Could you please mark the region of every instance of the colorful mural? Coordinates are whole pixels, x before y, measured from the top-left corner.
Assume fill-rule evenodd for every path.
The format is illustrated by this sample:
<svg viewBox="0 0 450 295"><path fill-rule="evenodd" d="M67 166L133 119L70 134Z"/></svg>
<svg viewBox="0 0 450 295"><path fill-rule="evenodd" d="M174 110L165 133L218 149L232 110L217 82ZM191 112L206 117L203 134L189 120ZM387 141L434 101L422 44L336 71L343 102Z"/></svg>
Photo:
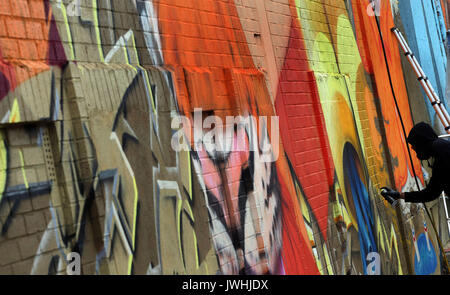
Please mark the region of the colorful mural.
<svg viewBox="0 0 450 295"><path fill-rule="evenodd" d="M74 253L79 253L83 274L371 274L373 252L381 255L379 274L440 274L441 256L422 206L405 204L395 209L379 197L379 187L391 186L403 191L416 190L415 173L421 186L426 184L419 161L410 162L402 127L410 130L416 110L412 108L399 48L389 29L401 19L408 36L441 94L445 93L445 54L441 40L433 37L443 36L445 7L436 1L427 6L412 3L399 14L393 1L366 1L347 0L332 4L321 0L263 0L261 6L232 0L191 2L182 6L177 0L150 0L142 1L100 0L78 1L10 0L0 3L0 274L66 274ZM417 37L426 26L428 39L439 40L422 44ZM411 19L419 7L425 17ZM430 122L434 122L432 109L428 108Z"/></svg>
<svg viewBox="0 0 450 295"><path fill-rule="evenodd" d="M442 6L440 1L412 1L410 2L399 2L398 7L399 16L403 24L407 38L411 48L428 77L431 84L440 97L445 97L447 57L445 48L446 30L444 23ZM427 111L431 122L434 123L436 116L432 106L424 92L422 92L423 98L427 103ZM446 98L442 102L448 107Z"/></svg>

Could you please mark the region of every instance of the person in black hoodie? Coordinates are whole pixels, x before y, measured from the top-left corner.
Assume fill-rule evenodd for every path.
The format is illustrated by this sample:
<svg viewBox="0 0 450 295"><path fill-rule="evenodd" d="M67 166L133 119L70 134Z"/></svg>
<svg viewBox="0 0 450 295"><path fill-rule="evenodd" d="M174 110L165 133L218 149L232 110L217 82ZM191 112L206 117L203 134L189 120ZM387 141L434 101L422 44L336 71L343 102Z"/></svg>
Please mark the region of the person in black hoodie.
<svg viewBox="0 0 450 295"><path fill-rule="evenodd" d="M403 199L407 202L416 203L422 203L431 201L437 199L443 191L450 196L450 142L446 140L439 138L430 125L422 122L415 125L411 130L407 139L408 142L416 153L418 159L422 161L434 158L434 161L432 165L432 176L426 188L420 191L408 192L399 192L388 187L383 187L381 193L383 197L391 203L391 204L399 199Z"/></svg>

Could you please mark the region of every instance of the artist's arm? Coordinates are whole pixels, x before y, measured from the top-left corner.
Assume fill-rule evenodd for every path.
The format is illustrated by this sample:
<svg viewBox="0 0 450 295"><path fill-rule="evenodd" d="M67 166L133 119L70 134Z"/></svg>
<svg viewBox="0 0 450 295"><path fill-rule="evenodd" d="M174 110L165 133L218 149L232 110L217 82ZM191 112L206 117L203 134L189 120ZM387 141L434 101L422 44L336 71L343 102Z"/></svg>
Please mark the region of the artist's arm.
<svg viewBox="0 0 450 295"><path fill-rule="evenodd" d="M420 191L410 192L404 192L400 193L400 198L405 200L405 202L418 203L428 202L437 199L441 194L444 188L444 175L442 168L437 166L433 169L432 176L429 183L426 188Z"/></svg>

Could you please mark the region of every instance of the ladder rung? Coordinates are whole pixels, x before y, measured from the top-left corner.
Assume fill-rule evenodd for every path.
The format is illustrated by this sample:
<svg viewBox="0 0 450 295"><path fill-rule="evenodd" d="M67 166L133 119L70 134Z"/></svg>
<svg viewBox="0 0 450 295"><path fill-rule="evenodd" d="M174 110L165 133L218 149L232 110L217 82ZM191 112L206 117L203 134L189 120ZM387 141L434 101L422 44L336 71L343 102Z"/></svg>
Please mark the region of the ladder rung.
<svg viewBox="0 0 450 295"><path fill-rule="evenodd" d="M391 30L394 34L401 47L405 53L405 55L413 68L418 78L418 81L421 83L424 90L436 112L436 114L439 118L443 126L448 133L450 133L450 116L447 111L445 107L441 102L437 94L434 90L428 78L409 47L400 30L396 27L392 27Z"/></svg>

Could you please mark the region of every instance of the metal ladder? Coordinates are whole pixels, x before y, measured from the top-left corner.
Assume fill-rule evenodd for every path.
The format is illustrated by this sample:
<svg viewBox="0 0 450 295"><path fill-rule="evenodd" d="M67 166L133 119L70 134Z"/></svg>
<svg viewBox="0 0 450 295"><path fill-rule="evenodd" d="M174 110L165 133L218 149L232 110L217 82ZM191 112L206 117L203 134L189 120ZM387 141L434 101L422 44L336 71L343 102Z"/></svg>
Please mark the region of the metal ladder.
<svg viewBox="0 0 450 295"><path fill-rule="evenodd" d="M447 196L443 193L442 192L441 198L443 202L444 206L444 209L446 217L447 224L449 235L450 237L450 220L449 213L446 201L447 198L448 200L448 196Z"/></svg>
<svg viewBox="0 0 450 295"><path fill-rule="evenodd" d="M449 135L450 133L450 116L447 111L444 105L441 101L438 96L417 60L407 43L399 29L394 27L390 30L393 32L413 69L426 94L430 101L444 128Z"/></svg>
<svg viewBox="0 0 450 295"><path fill-rule="evenodd" d="M443 203L445 215L446 215L446 220L448 229L449 237L450 235L450 213L449 213L447 204L446 199L450 198L443 192L440 198L441 198ZM450 134L446 135L438 136L441 138L446 138L450 139Z"/></svg>

